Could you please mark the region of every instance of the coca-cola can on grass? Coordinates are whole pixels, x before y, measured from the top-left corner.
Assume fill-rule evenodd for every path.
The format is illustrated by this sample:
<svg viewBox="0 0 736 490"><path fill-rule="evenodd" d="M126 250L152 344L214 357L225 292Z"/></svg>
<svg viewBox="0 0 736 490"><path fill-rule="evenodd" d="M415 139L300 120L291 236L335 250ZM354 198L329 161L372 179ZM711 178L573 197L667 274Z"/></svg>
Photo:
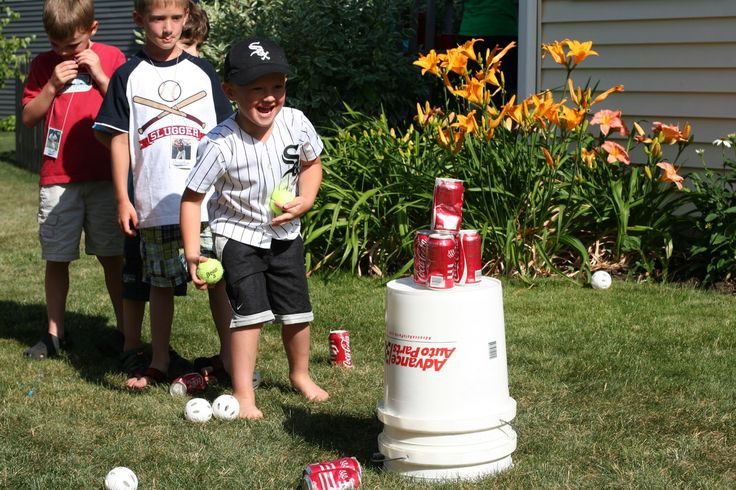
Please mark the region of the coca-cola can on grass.
<svg viewBox="0 0 736 490"><path fill-rule="evenodd" d="M321 471L345 468L352 469L362 475L362 468L356 457L343 457L335 460L328 461L324 461L307 465L304 469L304 474L309 474L316 473Z"/></svg>
<svg viewBox="0 0 736 490"><path fill-rule="evenodd" d="M481 280L482 259L481 254L481 238L478 230L461 230L457 237L457 260L455 272L455 282L459 285L470 285L479 283Z"/></svg>
<svg viewBox="0 0 736 490"><path fill-rule="evenodd" d="M300 487L303 490L333 490L356 489L360 487L361 481L361 476L359 472L349 468L339 468L337 469L325 470L304 475Z"/></svg>
<svg viewBox="0 0 736 490"><path fill-rule="evenodd" d="M451 289L454 285L454 279L456 248L456 242L454 236L450 234L434 233L429 237L427 280L427 286L432 289Z"/></svg>
<svg viewBox="0 0 736 490"><path fill-rule="evenodd" d="M333 330L329 332L330 359L332 363L342 367L352 368L353 366L350 344L349 332L346 330Z"/></svg>
<svg viewBox="0 0 736 490"><path fill-rule="evenodd" d="M199 373L188 373L174 379L170 386L169 392L173 396L183 396L189 394L195 394L204 391L207 387L207 382L203 376Z"/></svg>
<svg viewBox="0 0 736 490"><path fill-rule="evenodd" d="M464 189L462 180L446 178L436 178L433 196L433 201L431 221L431 225L432 229L439 230L460 231L462 220L463 195Z"/></svg>
<svg viewBox="0 0 736 490"><path fill-rule="evenodd" d="M413 278L416 283L422 284L426 284L427 280L427 266L429 237L432 233L432 230L418 230L415 235L413 246L414 257Z"/></svg>

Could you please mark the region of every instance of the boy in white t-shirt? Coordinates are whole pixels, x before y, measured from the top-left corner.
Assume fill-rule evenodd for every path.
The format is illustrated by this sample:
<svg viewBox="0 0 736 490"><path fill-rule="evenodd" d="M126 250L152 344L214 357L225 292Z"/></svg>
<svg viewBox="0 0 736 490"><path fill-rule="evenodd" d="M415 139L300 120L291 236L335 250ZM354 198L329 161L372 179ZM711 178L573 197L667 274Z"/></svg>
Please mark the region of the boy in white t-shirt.
<svg viewBox="0 0 736 490"><path fill-rule="evenodd" d="M144 280L150 284L150 305L152 353L150 365L133 373L127 383L130 388L142 388L153 382L167 382L170 357L169 344L174 312L174 290L189 279L181 252L182 244L179 226L179 206L186 179L194 163L198 141L212 128L233 112L220 87L218 76L210 63L185 53L177 44L187 17L189 0L134 0L134 20L145 32L144 48L115 72L95 123L95 130L113 133L110 143L119 225L128 236L140 233ZM216 323L229 323L230 312L223 286L211 290L211 300L222 295L221 308L213 309ZM128 192L128 171L132 169L135 204L131 203ZM206 223L207 217L203 214L199 220Z"/></svg>
<svg viewBox="0 0 736 490"><path fill-rule="evenodd" d="M213 129L202 141L198 149L197 162L188 178L181 205L181 226L187 263L195 285L202 290L208 286L193 274L202 259L199 247L199 218L205 194L214 186L215 193L207 203L216 252L225 269L225 281L233 312L231 343L231 374L235 397L240 401L240 418L257 419L264 416L256 406L252 380L260 331L265 322L275 321L282 323L282 337L289 365L289 375L292 386L311 401L325 401L330 395L312 381L309 372L310 330L313 313L309 299L299 218L313 206L322 179L321 153L323 145L313 126L301 111L284 107L286 77L291 71L283 50L269 39L249 38L236 43L230 48L225 61L223 89L228 97L238 105L238 112ZM297 195L289 202L275 204L280 212L274 211L270 197L276 188L288 190Z"/></svg>

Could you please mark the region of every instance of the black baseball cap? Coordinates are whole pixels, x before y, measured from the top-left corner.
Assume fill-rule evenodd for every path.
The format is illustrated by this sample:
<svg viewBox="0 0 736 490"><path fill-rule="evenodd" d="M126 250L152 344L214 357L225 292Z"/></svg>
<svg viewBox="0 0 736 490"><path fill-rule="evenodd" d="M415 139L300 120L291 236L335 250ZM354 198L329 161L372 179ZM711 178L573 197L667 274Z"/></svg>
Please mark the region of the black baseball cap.
<svg viewBox="0 0 736 490"><path fill-rule="evenodd" d="M224 77L225 81L240 85L246 85L260 77L272 73L282 73L286 75L291 75L291 68L288 63L284 50L276 43L268 39L257 37L250 37L233 43L227 54L224 65Z"/></svg>

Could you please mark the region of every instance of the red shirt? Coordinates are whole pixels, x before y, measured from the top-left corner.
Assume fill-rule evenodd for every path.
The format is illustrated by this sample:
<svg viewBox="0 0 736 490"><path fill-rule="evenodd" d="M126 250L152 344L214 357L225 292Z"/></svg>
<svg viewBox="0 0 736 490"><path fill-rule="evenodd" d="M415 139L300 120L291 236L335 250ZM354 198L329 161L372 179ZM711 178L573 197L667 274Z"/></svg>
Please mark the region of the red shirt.
<svg viewBox="0 0 736 490"><path fill-rule="evenodd" d="M53 158L43 155L40 176L40 185L64 184L74 182L100 181L111 180L110 151L96 140L92 127L104 96L86 71L80 71L76 79L66 84L62 92L58 93L45 117L43 141L40 143L44 146L49 126L62 131L57 157ZM56 65L64 60L51 50L38 55L33 59L23 94L22 105L26 104L39 94L52 75ZM118 48L105 44L92 42L91 48L99 57L103 71L110 77L117 68L125 62L125 56Z"/></svg>

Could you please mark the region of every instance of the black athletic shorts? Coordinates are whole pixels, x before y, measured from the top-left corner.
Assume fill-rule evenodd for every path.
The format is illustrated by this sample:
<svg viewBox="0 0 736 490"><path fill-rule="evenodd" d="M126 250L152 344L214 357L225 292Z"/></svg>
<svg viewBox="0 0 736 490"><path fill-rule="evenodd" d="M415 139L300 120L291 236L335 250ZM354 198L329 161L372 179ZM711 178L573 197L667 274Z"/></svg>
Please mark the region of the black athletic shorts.
<svg viewBox="0 0 736 490"><path fill-rule="evenodd" d="M231 326L235 328L273 321L279 322L285 325L310 322L314 319L309 296L304 261L303 242L300 236L290 241L272 240L270 249L263 249L219 236L216 239L216 248L219 252L224 269L228 296L234 313Z"/></svg>

